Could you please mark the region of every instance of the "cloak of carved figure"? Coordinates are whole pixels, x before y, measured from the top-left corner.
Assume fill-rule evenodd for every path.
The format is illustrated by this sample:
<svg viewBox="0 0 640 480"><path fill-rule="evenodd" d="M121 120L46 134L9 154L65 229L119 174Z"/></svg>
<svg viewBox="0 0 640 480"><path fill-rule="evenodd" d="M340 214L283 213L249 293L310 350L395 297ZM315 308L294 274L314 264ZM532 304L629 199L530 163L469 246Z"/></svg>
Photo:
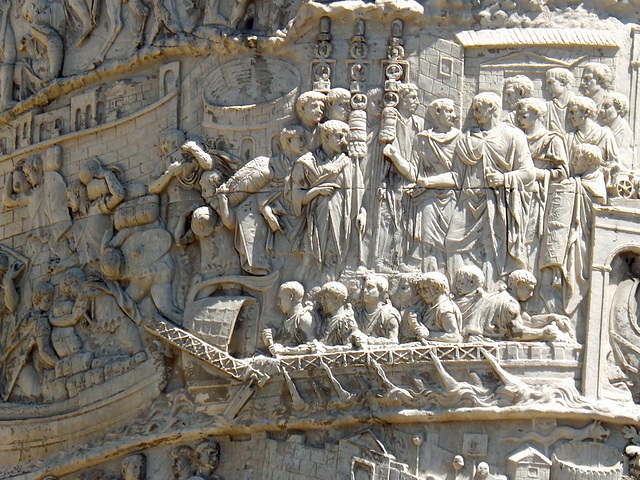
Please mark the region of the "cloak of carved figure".
<svg viewBox="0 0 640 480"><path fill-rule="evenodd" d="M103 239L103 247L101 253L100 265L102 272L108 280L115 282L119 281L126 284L126 294L130 297L144 309L146 315L150 315L152 310L156 309L167 318L178 324L182 323L182 312L174 305L172 284L175 274L175 263L170 253L171 241L171 235L158 223L149 225L126 227L122 229L111 239Z"/></svg>
<svg viewBox="0 0 640 480"><path fill-rule="evenodd" d="M537 271L537 263L540 243L544 230L544 219L550 182L563 181L569 174L568 161L565 140L559 133L550 131L545 128L547 111L547 103L540 99L529 98L519 101L517 105L518 121L526 135L536 174L530 211L526 232L527 253L530 267L533 271Z"/></svg>
<svg viewBox="0 0 640 480"><path fill-rule="evenodd" d="M290 241L294 241L299 227L289 216L291 196L290 176L294 163L306 150L305 136L302 127L284 128L281 134L282 154L272 157L259 157L252 160L235 173L231 178L216 190L216 209L220 215L225 226L234 232L234 243L242 262L243 269L248 273L256 275L265 275L271 271L271 262L268 254L274 251L276 241L275 234L280 232L287 240L287 252L291 251Z"/></svg>
<svg viewBox="0 0 640 480"><path fill-rule="evenodd" d="M476 265L466 265L457 270L454 284L454 288L456 296L455 301L461 311L462 319L462 327L461 332L466 340L471 336L482 335L484 328L478 321L484 321L474 314L486 295L485 286L485 277L483 272Z"/></svg>
<svg viewBox="0 0 640 480"><path fill-rule="evenodd" d="M525 341L540 340L549 340L576 341L569 319L562 315L550 314L529 315L521 305L532 297L537 281L533 274L525 270L516 270L509 275L508 282L508 289L483 296L472 316L470 324L475 327L472 333L476 335L494 338Z"/></svg>
<svg viewBox="0 0 640 480"><path fill-rule="evenodd" d="M298 282L292 281L283 283L280 288L278 294L278 305L283 314L287 316L282 325L276 337L277 343L268 345L270 351L273 355L287 353L300 353L299 349L285 347L295 347L310 342L315 339L318 325L318 320L315 316L312 306L303 302L304 294L304 287Z"/></svg>
<svg viewBox="0 0 640 480"><path fill-rule="evenodd" d="M353 342L354 335L362 335L358 328L351 304L347 303L347 298L348 292L346 287L342 284L338 282L327 282L321 289L319 295L320 302L325 319L324 322L324 331L320 341L327 346L342 346L351 347Z"/></svg>
<svg viewBox="0 0 640 480"><path fill-rule="evenodd" d="M551 287L541 289L541 295L546 302L550 311L558 311L562 308L567 315L572 316L585 296L588 288L589 276L589 249L592 227L592 216L593 204L605 205L607 198L605 179L600 167L602 160L602 152L598 146L586 144L574 146L571 159L571 170L573 176L558 184L554 184L550 190L545 224L546 228L541 245L539 267L543 273L542 285ZM561 289L562 304L556 304L557 289Z"/></svg>
<svg viewBox="0 0 640 480"><path fill-rule="evenodd" d="M51 320L52 324L59 327L74 327L88 330L85 348L99 356L125 353L131 356L143 351L143 346L138 327L142 320L136 304L122 289L117 282L107 281L88 280L82 270L74 267L65 272L61 284L61 291L74 303L69 312Z"/></svg>
<svg viewBox="0 0 640 480"><path fill-rule="evenodd" d="M449 260L449 272L453 275L462 264L475 263L487 273L487 281L492 284L512 270L526 265L525 231L531 194L530 190L536 175L525 135L521 131L499 121L500 98L496 94L487 92L476 95L473 101L473 114L480 127L480 131L471 131L459 137L456 152L466 167L464 177L460 184L462 188L446 239L447 256Z"/></svg>
<svg viewBox="0 0 640 480"><path fill-rule="evenodd" d="M457 305L451 300L449 282L445 275L439 272L429 272L418 276L417 290L426 307L420 320L415 315L410 320L416 338L425 344L432 340L450 343L461 342L462 315Z"/></svg>
<svg viewBox="0 0 640 480"><path fill-rule="evenodd" d="M0 355L0 364L3 368L5 377L3 396L5 402L13 394L14 388L18 386L18 395L33 399L42 395L42 378L44 369L52 369L59 358L51 344L51 325L49 319L49 314L53 301L54 287L49 282L43 281L37 284L34 290L32 298L32 308L25 318L18 323L13 330L7 344ZM9 325L5 324L2 327L8 329Z"/></svg>
<svg viewBox="0 0 640 480"><path fill-rule="evenodd" d="M455 153L458 138L460 131L453 126L457 118L454 102L448 99L437 99L430 103L427 110L434 123L434 128L419 133L413 143L411 160L401 157L393 145L385 146L385 154L389 157L403 177L411 182L405 191L410 197L404 200L408 204L407 233L410 237L406 239L408 245L405 257L409 264L415 264L424 271L444 270L446 266L445 240L456 203L460 168Z"/></svg>
<svg viewBox="0 0 640 480"><path fill-rule="evenodd" d="M550 68L546 73L546 89L552 99L547 103L548 111L548 123L547 128L551 131L557 132L562 135L566 135L569 125L567 118L567 109L569 100L573 97L572 89L575 79L571 71L565 68Z"/></svg>
<svg viewBox="0 0 640 480"><path fill-rule="evenodd" d="M292 173L292 204L294 213L305 218L304 230L296 249L312 256L324 279L338 278L347 261L351 237L360 233L356 228L365 227L366 213L361 207L363 188L362 172L344 152L346 145L346 135L349 128L347 124L336 120L330 120L321 125L322 148L312 153L307 153L297 160Z"/></svg>
<svg viewBox="0 0 640 480"><path fill-rule="evenodd" d="M182 31L182 27L180 23L178 14L173 0L151 0L154 22L152 26L151 31L148 37L148 43L152 45L156 45L156 40L163 29L173 35L177 35Z"/></svg>
<svg viewBox="0 0 640 480"><path fill-rule="evenodd" d="M45 162L40 156L29 157L21 167L28 182L28 188L22 192L16 192L14 188L14 174L8 174L3 195L3 203L5 207L11 208L26 206L31 222L31 235L44 243L48 242L51 249L58 257L63 257L70 251L64 234L71 228L71 221L67 210L59 207L64 203L66 187L64 180L57 171L61 165L61 151L59 146L53 146L45 152Z"/></svg>
<svg viewBox="0 0 640 480"><path fill-rule="evenodd" d="M622 94L614 92L605 96L601 104L600 113L600 119L602 123L610 128L613 133L620 155L620 161L625 168L631 170L633 166L633 133L626 118L629 110L629 102L626 96Z"/></svg>
<svg viewBox="0 0 640 480"><path fill-rule="evenodd" d="M517 105L520 100L532 97L534 87L531 79L524 75L517 75L504 80L504 100L509 109L505 122L512 126L516 127L520 126L517 119Z"/></svg>
<svg viewBox="0 0 640 480"><path fill-rule="evenodd" d="M389 297L389 288L388 281L385 277L378 275L369 275L365 280L363 288L363 300L364 306L360 311L360 324L361 330L364 335L356 338L356 344L362 347L366 345L390 345L397 344L401 317L399 312L391 303Z"/></svg>
<svg viewBox="0 0 640 480"><path fill-rule="evenodd" d="M54 26L56 22L53 10L55 4L40 0L29 0L22 6L22 16L28 23L30 27L30 37L21 39L19 47L21 50L27 48L27 43L32 42L40 42L43 46L46 53L47 63L48 69L41 74L33 70L33 65L26 67L27 73L32 75L32 81L39 77L40 82L35 82L38 89L45 83L61 76L64 57L64 45L60 34ZM30 51L38 51L38 49L34 48Z"/></svg>

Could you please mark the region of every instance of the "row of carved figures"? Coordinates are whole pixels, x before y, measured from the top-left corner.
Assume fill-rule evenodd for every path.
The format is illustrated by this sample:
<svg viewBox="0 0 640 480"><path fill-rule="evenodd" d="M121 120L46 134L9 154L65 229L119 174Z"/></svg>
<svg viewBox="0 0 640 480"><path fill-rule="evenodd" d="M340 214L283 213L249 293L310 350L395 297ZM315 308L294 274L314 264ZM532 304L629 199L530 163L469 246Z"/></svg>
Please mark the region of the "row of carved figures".
<svg viewBox="0 0 640 480"><path fill-rule="evenodd" d="M220 445L215 439L200 443L195 449L186 445L181 445L173 448L170 453L171 463L171 477L180 480L223 480L220 476L214 473L218 466L220 458ZM101 470L93 470L78 476L76 480L145 480L149 478L148 474L147 457L143 452L126 457L121 463L120 475L110 475ZM58 480L54 475L45 476L43 480ZM166 474L161 478L169 478Z"/></svg>
<svg viewBox="0 0 640 480"><path fill-rule="evenodd" d="M123 19L124 8L128 9L131 22L128 26L136 49L146 45L161 45L163 38L182 34L191 35L201 26L220 28L228 33L240 28L254 28L273 34L284 28L290 16L290 8L279 1L256 5L253 0L235 0L228 19L219 13L219 0L194 1L177 4L176 0L134 0L126 3L126 8L121 1L109 0L88 3L84 0L57 1L35 0L26 0L18 3L9 2L0 7L0 42L2 46L0 54L0 109L10 106L15 98L20 100L40 89L56 78L61 77L66 53L73 47L76 55L82 55L85 42L97 33L102 10L106 13L106 36L99 49L87 49L87 55L94 55L90 68L94 68L103 63L109 51L122 31L128 32ZM19 93L14 95L14 84L18 86ZM75 38L75 46L71 45L69 38Z"/></svg>
<svg viewBox="0 0 640 480"><path fill-rule="evenodd" d="M380 275L370 275L365 278L360 303L355 309L349 301L348 287L338 282L329 282L305 296L303 285L294 281L285 283L279 288L278 305L286 318L279 329L264 329L263 339L270 353L276 355L302 354L336 350L335 347L348 349L395 345L399 343L417 341L427 345L433 342L483 342L501 340L530 341L535 340L575 343L575 335L570 320L565 316L554 314L529 315L522 306L533 294L536 283L535 277L524 269L510 273L508 288L491 293L485 292L483 271L474 266L464 266L457 273L455 284L455 295L451 295L448 278L440 272L406 274L402 276L392 303L388 279Z"/></svg>

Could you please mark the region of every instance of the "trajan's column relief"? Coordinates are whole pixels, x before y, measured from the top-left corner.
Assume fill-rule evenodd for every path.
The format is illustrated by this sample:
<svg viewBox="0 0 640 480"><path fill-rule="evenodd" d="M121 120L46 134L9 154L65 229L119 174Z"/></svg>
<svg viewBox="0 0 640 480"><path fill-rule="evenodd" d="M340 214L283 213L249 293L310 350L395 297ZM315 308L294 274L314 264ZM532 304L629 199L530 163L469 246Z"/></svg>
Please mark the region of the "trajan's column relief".
<svg viewBox="0 0 640 480"><path fill-rule="evenodd" d="M129 479L614 480L640 480L640 67L640 22L636 2L485 1L129 0L21 0L0 5L0 479L28 480Z"/></svg>

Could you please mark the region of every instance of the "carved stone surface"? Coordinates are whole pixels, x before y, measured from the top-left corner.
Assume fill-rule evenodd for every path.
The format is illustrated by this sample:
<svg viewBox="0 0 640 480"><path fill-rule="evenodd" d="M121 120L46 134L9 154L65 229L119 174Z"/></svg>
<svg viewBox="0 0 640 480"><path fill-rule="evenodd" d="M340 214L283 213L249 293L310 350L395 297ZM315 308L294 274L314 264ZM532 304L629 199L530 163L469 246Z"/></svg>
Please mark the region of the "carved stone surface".
<svg viewBox="0 0 640 480"><path fill-rule="evenodd" d="M640 139L640 28L636 2L485 1L135 0L21 0L0 6L0 479L230 479L640 480L640 163L636 156Z"/></svg>

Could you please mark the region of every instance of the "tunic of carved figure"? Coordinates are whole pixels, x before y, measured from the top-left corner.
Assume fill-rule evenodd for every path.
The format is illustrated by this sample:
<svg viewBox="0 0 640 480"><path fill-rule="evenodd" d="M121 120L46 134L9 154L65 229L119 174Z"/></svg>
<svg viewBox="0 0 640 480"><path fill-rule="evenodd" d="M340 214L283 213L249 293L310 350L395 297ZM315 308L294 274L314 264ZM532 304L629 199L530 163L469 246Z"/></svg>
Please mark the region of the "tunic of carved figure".
<svg viewBox="0 0 640 480"><path fill-rule="evenodd" d="M305 306L303 311L294 314L285 319L278 336L279 342L286 346L290 345L295 346L303 344L311 341L315 338L312 332L313 328L316 323L313 310L311 306Z"/></svg>
<svg viewBox="0 0 640 480"><path fill-rule="evenodd" d="M445 334L447 338L458 337L457 340L462 342L462 337L460 334L462 326L462 316L459 308L452 300L447 298L427 307L423 312L422 322L429 330L429 339L433 339L437 340ZM419 336L417 331L415 335Z"/></svg>
<svg viewBox="0 0 640 480"><path fill-rule="evenodd" d="M531 154L536 171L536 181L534 185L529 218L526 234L530 268L536 267L540 241L544 231L544 218L550 182L561 181L569 176L568 160L564 138L556 132L544 131L536 135L527 137Z"/></svg>
<svg viewBox="0 0 640 480"><path fill-rule="evenodd" d="M520 303L507 290L486 295L476 304L476 310L472 316L469 323L466 327L466 333L469 335L474 335L506 339L510 337L511 327L512 322L519 317L521 309Z"/></svg>
<svg viewBox="0 0 640 480"><path fill-rule="evenodd" d="M455 298L455 301L460 310L462 317L462 327L461 332L466 339L471 335L483 335L484 318L478 318L477 311L486 294L483 289L479 288L467 294Z"/></svg>
<svg viewBox="0 0 640 480"><path fill-rule="evenodd" d="M363 308L361 318L362 332L369 336L379 338L389 339L393 344L398 342L398 333L401 316L397 309L392 305L389 300L380 307L370 314Z"/></svg>
<svg viewBox="0 0 640 480"><path fill-rule="evenodd" d="M321 341L323 343L327 345L351 345L351 335L358 330L358 328L351 305L347 304L347 305L340 307L336 314L329 318L326 323L325 333Z"/></svg>
<svg viewBox="0 0 640 480"><path fill-rule="evenodd" d="M547 103L547 107L548 129L553 132L556 132L562 135L566 135L570 125L567 119L567 103L562 104L559 98L555 98Z"/></svg>
<svg viewBox="0 0 640 480"><path fill-rule="evenodd" d="M331 159L321 150L317 150L314 154L308 153L297 160L292 176L295 188L305 191L322 184L333 184L339 186L329 195L321 195L313 199L302 211L305 222L305 231L298 246L299 251L310 253L316 260L319 267L327 263L343 268L346 262L350 237L355 226L355 217L359 213L363 191L362 175L358 166L353 164L346 155L340 154ZM332 170L339 169L335 174Z"/></svg>
<svg viewBox="0 0 640 480"><path fill-rule="evenodd" d="M419 255L424 254L434 254L440 266L444 267L446 261L445 254L445 240L455 208L457 197L457 189L451 188L440 189L415 187L410 194L408 200L412 214L408 219L409 225L408 230L411 234L409 251ZM421 132L417 137L414 143L411 161L416 170L417 175L413 182L417 181L419 177L428 177L453 172L457 179L457 172L459 168L455 159L455 149L460 132L456 128L445 134L436 133L431 130ZM429 252L424 252L420 249L420 245L424 245L429 248Z"/></svg>
<svg viewBox="0 0 640 480"><path fill-rule="evenodd" d="M550 191L545 222L546 228L541 245L539 268L558 267L564 276L563 288L563 304L566 315L572 315L586 294L589 276L589 248L591 236L593 204L606 204L606 187L603 172L599 170L579 177L572 177L552 187Z"/></svg>
<svg viewBox="0 0 640 480"><path fill-rule="evenodd" d="M411 235L406 219L410 217L411 208L401 190L409 183L395 168L392 168L389 178L388 186L389 194L393 200L393 211L392 215L397 233L396 238L398 254L400 260L404 254L403 247L407 237ZM402 158L411 160L413 145L417 135L424 130L424 120L416 115L412 115L407 118L399 114L397 115L396 132L396 138L393 143ZM405 236L404 240L401 235Z"/></svg>
<svg viewBox="0 0 640 480"><path fill-rule="evenodd" d="M241 273L240 263L238 255L234 247L233 232L230 231L219 221L211 234L205 237L197 237L199 242L200 252L200 272L205 275L221 276L224 275L235 275Z"/></svg>
<svg viewBox="0 0 640 480"><path fill-rule="evenodd" d="M495 269L495 274L502 276L514 270L525 266L526 256L524 237L529 206L531 183L534 177L533 164L524 134L515 128L502 124L491 130L470 132L460 138L456 151L466 167L461 192L446 240L447 256L459 255L464 263L470 260L481 267L487 263ZM504 187L489 188L485 175L492 170L504 173Z"/></svg>
<svg viewBox="0 0 640 480"><path fill-rule="evenodd" d="M116 353L126 353L131 355L137 353L143 349L142 342L136 324L140 324L141 320L140 314L135 303L122 289L117 282L88 282L84 286L73 310L80 308L87 312L88 325L90 333L87 343L90 349L98 355L110 355ZM115 338L117 344L113 343Z"/></svg>

